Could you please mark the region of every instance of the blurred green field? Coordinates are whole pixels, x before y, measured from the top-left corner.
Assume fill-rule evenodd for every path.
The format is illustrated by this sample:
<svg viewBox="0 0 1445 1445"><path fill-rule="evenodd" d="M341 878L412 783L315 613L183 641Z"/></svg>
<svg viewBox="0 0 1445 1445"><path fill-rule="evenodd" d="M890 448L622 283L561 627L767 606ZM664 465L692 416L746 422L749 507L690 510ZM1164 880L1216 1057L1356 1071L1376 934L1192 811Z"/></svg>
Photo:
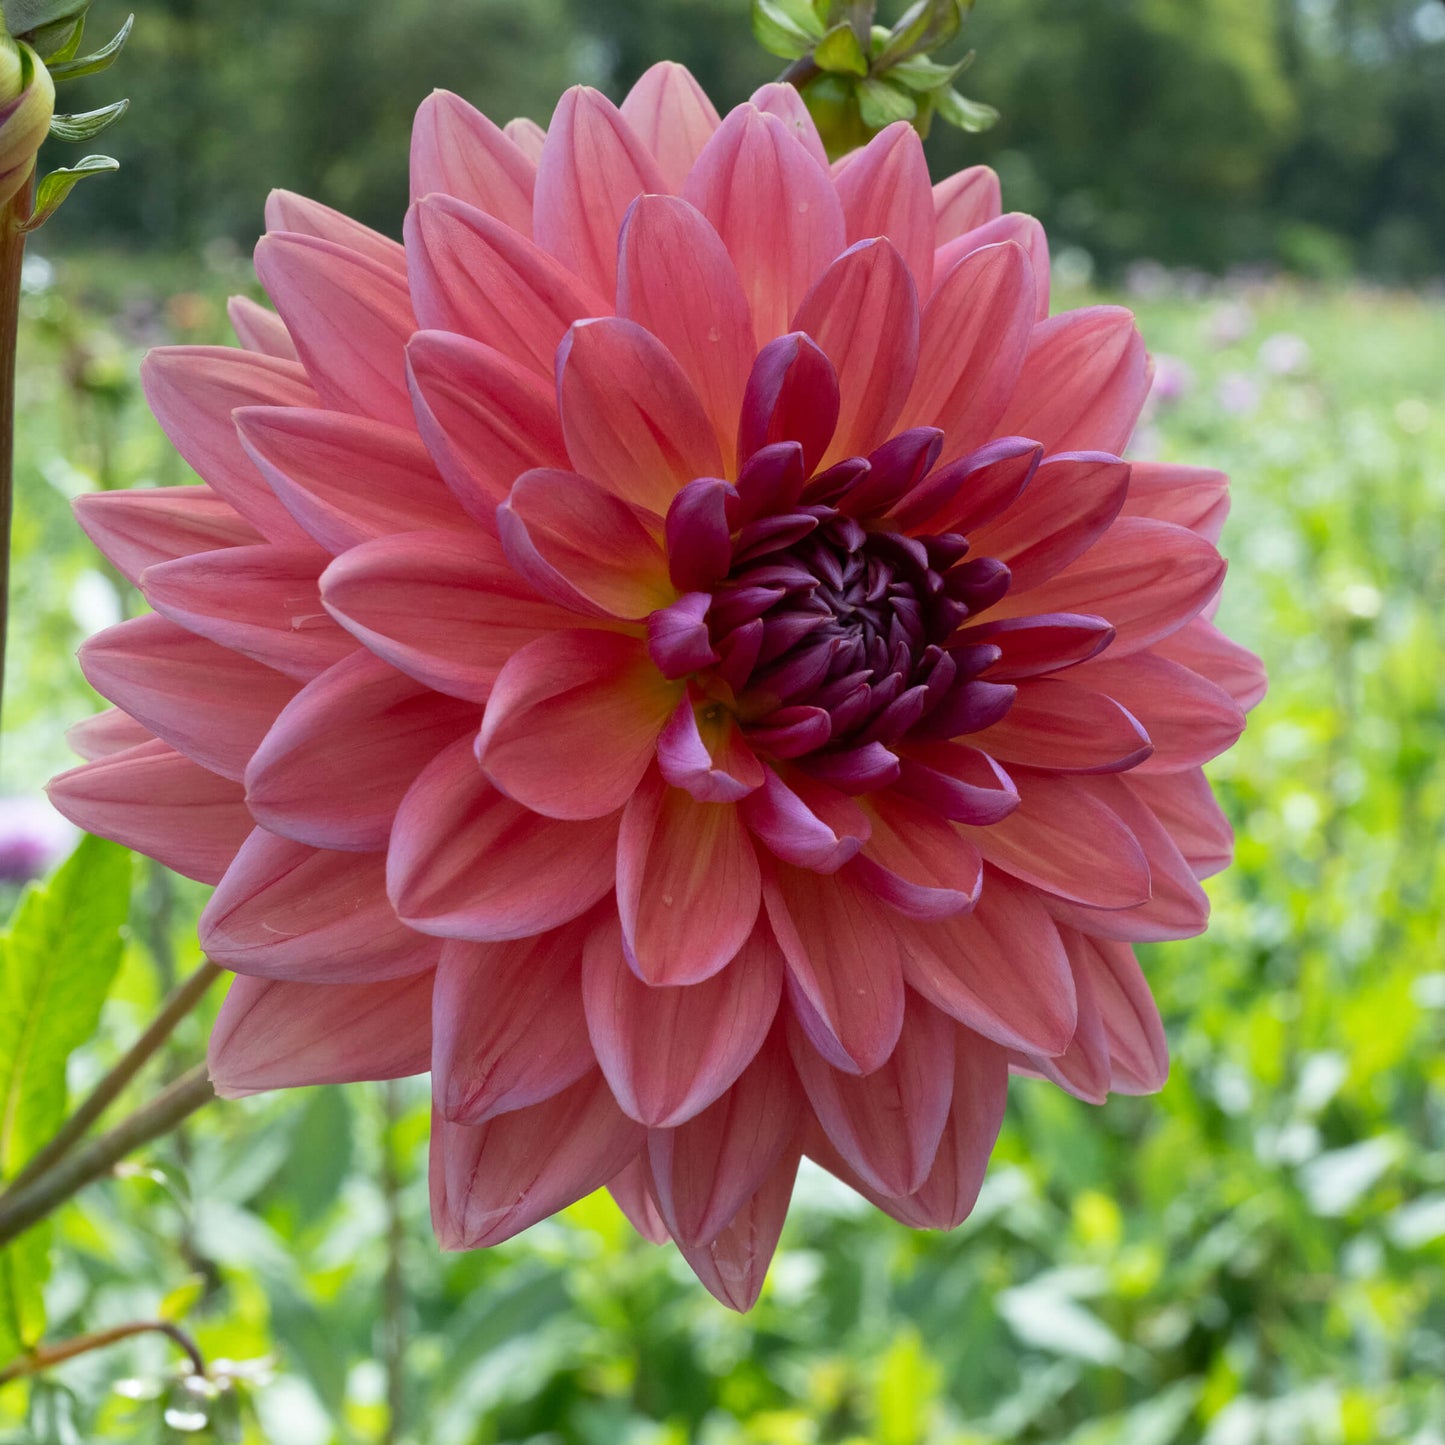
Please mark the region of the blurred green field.
<svg viewBox="0 0 1445 1445"><path fill-rule="evenodd" d="M1015 1081L1004 1135L974 1216L952 1236L911 1234L816 1173L807 1173L763 1302L744 1320L717 1307L670 1253L640 1243L603 1195L487 1254L440 1256L426 1220L424 1083L311 1091L210 1107L187 1129L60 1213L47 1304L52 1338L171 1308L210 1359L242 1362L220 1399L189 1399L176 1383L175 1350L154 1340L120 1346L52 1371L39 1386L0 1386L0 1442L231 1440L275 1444L542 1445L1003 1445L1445 1445L1445 790L1445 668L1445 302L1409 294L1213 281L1143 269L1130 297L1165 378L1136 446L1141 454L1224 466L1236 479L1223 626L1265 656L1273 686L1240 745L1211 771L1239 834L1237 866L1211 884L1216 922L1206 938L1150 949L1146 962L1169 1029L1175 1067L1163 1096L1088 1108L1047 1085ZM61 727L95 706L71 659L80 636L132 606L71 524L66 498L89 488L185 479L141 404L134 378L144 343L223 338L222 296L245 285L244 259L222 250L188 268L79 259L32 271L23 332L16 593L2 793L29 793L66 760ZM169 980L194 968L198 888L139 870L132 937L96 1043L75 1060L82 1088L137 1034ZM179 1033L167 1065L174 1074L201 1055L204 1019ZM388 1360L406 1424L387 1433ZM384 1281L394 1250L406 1297L389 1304Z"/></svg>

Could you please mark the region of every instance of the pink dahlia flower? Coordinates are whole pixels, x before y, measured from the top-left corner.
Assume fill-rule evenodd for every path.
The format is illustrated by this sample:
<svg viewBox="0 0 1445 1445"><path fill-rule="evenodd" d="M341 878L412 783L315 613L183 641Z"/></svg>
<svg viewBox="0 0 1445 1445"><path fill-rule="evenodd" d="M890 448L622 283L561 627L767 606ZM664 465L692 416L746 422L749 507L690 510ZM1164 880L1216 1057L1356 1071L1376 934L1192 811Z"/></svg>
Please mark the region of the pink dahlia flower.
<svg viewBox="0 0 1445 1445"><path fill-rule="evenodd" d="M417 116L404 246L295 195L273 195L255 262L276 311L234 304L243 348L164 348L143 369L151 406L204 485L85 497L81 523L155 610L95 637L81 652L89 680L118 706L76 730L87 764L55 780L51 796L68 817L217 887L200 925L207 954L236 973L210 1051L221 1092L433 1073L433 1219L447 1247L493 1245L605 1184L644 1235L673 1239L708 1288L739 1310L756 1300L805 1153L905 1224L948 1229L969 1213L1000 1123L1009 1072L1044 1076L1087 1101L1161 1086L1166 1042L1131 944L1199 933L1208 911L1198 880L1226 865L1232 839L1199 766L1233 742L1264 686L1260 666L1207 620L1225 568L1214 545L1227 503L1220 473L1119 460L1150 386L1150 364L1127 311L1101 306L1049 318L1046 240L1034 219L1000 213L996 177L979 167L931 187L917 135L900 123L833 168L795 91L770 85L722 120L686 70L661 64L618 107L586 88L565 94L546 133L523 121L501 130L452 95L434 94Z"/></svg>

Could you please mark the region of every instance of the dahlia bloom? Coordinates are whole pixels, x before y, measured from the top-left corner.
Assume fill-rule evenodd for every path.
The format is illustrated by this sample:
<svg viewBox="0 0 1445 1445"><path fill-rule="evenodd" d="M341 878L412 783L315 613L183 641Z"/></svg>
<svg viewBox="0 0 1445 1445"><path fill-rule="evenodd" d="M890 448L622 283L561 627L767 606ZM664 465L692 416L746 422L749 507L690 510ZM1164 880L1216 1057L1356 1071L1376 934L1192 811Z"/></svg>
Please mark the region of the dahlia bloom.
<svg viewBox="0 0 1445 1445"><path fill-rule="evenodd" d="M969 1213L998 1130L1010 1071L1045 1077L1087 1101L1161 1086L1166 1040L1130 945L1202 931L1208 906L1198 880L1226 865L1232 839L1199 766L1233 742L1264 686L1259 664L1211 625L1226 480L1217 472L1120 460L1150 385L1150 364L1127 311L1100 306L1049 318L1046 242L1037 221L1000 212L996 177L977 167L931 187L917 135L900 123L833 168L795 91L769 85L722 120L686 70L661 64L618 107L586 88L565 94L546 133L524 121L500 129L452 95L432 95L417 117L404 247L303 198L274 194L255 263L276 312L237 300L232 314L244 348L163 348L143 368L152 409L203 485L84 497L81 524L155 609L86 643L85 675L116 707L75 730L86 763L51 785L64 814L217 888L200 924L205 952L236 974L210 1049L221 1092L432 1072L432 1213L446 1247L493 1245L605 1184L648 1238L671 1238L710 1291L739 1310L756 1300L805 1153L906 1225L949 1229Z"/></svg>

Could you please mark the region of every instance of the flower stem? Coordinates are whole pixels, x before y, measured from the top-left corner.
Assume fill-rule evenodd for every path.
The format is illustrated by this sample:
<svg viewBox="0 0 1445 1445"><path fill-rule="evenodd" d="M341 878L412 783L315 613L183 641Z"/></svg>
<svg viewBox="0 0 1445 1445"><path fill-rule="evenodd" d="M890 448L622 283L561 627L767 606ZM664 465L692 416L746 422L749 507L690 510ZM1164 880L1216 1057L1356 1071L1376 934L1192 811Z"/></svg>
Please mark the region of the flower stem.
<svg viewBox="0 0 1445 1445"><path fill-rule="evenodd" d="M0 1199L0 1246L39 1222L88 1184L108 1173L115 1165L140 1146L171 1131L180 1122L215 1097L204 1062L193 1067L119 1125L87 1145L72 1152L34 1182Z"/></svg>
<svg viewBox="0 0 1445 1445"><path fill-rule="evenodd" d="M3 720L4 678L8 624L10 548L13 502L15 389L20 287L25 238L21 227L31 213L34 175L0 211L0 720Z"/></svg>
<svg viewBox="0 0 1445 1445"><path fill-rule="evenodd" d="M176 1325L166 1321L135 1321L79 1336L50 1345L43 1345L0 1369L0 1385L32 1375L76 1357L146 1333L162 1333L172 1339L188 1356L194 1373L204 1377L206 1373L205 1361L195 1341Z"/></svg>
<svg viewBox="0 0 1445 1445"><path fill-rule="evenodd" d="M0 1207L56 1165L84 1135L89 1128L117 1098L131 1080L157 1052L178 1026L194 1009L222 970L208 961L169 995L155 1019L136 1042L102 1079L93 1091L66 1121L51 1141L31 1159L0 1195Z"/></svg>

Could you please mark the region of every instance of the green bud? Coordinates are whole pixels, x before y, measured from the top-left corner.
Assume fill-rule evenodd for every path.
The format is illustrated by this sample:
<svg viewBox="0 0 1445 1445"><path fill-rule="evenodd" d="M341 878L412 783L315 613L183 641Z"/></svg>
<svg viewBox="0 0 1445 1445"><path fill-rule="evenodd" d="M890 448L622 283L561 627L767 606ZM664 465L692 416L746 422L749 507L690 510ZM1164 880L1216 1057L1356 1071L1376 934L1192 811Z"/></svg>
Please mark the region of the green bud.
<svg viewBox="0 0 1445 1445"><path fill-rule="evenodd" d="M9 35L0 34L0 207L6 206L26 184L34 168L36 155L50 128L55 96L53 81L40 59L27 44L12 40Z"/></svg>

